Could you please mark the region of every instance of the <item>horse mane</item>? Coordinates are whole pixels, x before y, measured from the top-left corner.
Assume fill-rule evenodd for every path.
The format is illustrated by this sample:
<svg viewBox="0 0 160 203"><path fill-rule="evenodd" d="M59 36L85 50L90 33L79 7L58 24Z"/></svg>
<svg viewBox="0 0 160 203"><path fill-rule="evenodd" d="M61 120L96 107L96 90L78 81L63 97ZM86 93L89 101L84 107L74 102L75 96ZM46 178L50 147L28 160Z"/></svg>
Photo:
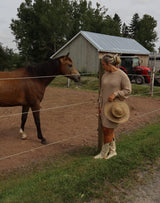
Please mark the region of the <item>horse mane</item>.
<svg viewBox="0 0 160 203"><path fill-rule="evenodd" d="M25 68L31 77L32 76L47 76L57 74L60 72L59 68L61 61L60 63L60 58L65 57L63 56L53 59L49 59L48 61L44 62L41 63L34 66L30 66L30 65L25 67Z"/></svg>

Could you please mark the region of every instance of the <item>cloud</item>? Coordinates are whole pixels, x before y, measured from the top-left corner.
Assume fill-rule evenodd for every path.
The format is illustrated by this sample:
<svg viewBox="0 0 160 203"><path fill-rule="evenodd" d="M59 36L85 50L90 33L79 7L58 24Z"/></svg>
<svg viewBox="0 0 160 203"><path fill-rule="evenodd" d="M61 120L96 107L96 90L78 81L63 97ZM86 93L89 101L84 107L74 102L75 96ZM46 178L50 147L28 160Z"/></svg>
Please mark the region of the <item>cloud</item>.
<svg viewBox="0 0 160 203"><path fill-rule="evenodd" d="M145 4L150 2L150 0L136 0L137 5L138 3L141 4ZM134 3L135 3L135 0L131 1Z"/></svg>

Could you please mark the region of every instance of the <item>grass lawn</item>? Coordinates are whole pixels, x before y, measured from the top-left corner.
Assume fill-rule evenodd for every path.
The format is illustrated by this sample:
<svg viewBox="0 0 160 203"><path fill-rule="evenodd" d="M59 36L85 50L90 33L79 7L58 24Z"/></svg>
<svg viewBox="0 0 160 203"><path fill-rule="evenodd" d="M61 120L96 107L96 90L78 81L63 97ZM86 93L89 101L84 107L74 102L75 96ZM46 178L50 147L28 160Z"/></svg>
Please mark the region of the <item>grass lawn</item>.
<svg viewBox="0 0 160 203"><path fill-rule="evenodd" d="M70 88L77 89L81 90L94 91L98 92L99 88L99 81L97 77L93 76L81 76L81 84L78 85L78 84L73 81L70 81ZM149 84L141 85L132 84L132 95L147 96L151 95L150 94L150 88ZM51 86L54 87L66 87L67 89L67 78L63 76L58 76L52 81ZM160 96L160 87L156 87L156 85L153 90L153 96L158 97L156 96Z"/></svg>
<svg viewBox="0 0 160 203"><path fill-rule="evenodd" d="M136 172L143 170L146 170L146 166L153 164L160 155L160 123L152 124L129 135L121 135L120 139L117 142L117 149L118 155L108 160L95 160L91 157L97 153L96 147L86 147L56 157L52 157L49 161L31 169L26 169L26 172L22 171L18 171L5 177L1 177L0 186L0 203L20 202L29 203L35 202L44 203L54 202L59 203L65 202L71 203L88 201L91 199L99 199L103 198L108 202L115 202L114 195L114 189L124 178L131 182L136 179Z"/></svg>

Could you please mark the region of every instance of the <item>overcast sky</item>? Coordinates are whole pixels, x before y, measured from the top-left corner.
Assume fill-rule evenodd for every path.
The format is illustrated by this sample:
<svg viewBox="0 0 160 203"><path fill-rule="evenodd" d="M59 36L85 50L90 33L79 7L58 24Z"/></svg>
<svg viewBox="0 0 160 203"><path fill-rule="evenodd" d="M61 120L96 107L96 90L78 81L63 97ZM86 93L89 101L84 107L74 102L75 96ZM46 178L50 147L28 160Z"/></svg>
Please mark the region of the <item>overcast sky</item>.
<svg viewBox="0 0 160 203"><path fill-rule="evenodd" d="M122 21L122 24L124 21L127 25L130 23L132 18L135 13L138 13L141 18L144 14L148 14L152 16L157 22L157 27L156 29L158 36L159 39L160 37L160 0L91 0L91 1L94 7L97 1L98 2L102 5L100 6L104 6L109 9L108 10L107 14L111 15L113 17L116 12L120 17ZM0 43L4 46L9 48L16 49L16 46L14 42L14 37L9 27L11 22L11 18L16 19L17 9L24 0L0 0ZM156 48L160 47L160 39L156 42Z"/></svg>

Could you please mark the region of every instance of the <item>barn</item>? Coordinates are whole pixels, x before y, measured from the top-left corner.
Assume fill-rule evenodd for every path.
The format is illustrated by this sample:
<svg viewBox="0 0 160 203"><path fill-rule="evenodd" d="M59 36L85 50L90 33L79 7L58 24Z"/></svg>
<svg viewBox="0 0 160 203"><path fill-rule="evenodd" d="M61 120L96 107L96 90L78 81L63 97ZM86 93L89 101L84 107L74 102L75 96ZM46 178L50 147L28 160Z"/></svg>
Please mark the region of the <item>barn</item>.
<svg viewBox="0 0 160 203"><path fill-rule="evenodd" d="M150 52L146 49L134 39L127 38L108 35L96 33L85 31L81 31L77 34L69 41L55 53L51 56L51 58L55 58L66 54L69 52L72 59L73 59L74 65L79 72L84 73L96 73L98 72L99 64L99 60L104 54L108 53L112 53L122 55L126 55L139 56L139 57L142 62L141 66L142 65L147 66Z"/></svg>
<svg viewBox="0 0 160 203"><path fill-rule="evenodd" d="M149 67L154 67L155 66L156 73L158 71L160 71L160 53L151 53L149 57Z"/></svg>

